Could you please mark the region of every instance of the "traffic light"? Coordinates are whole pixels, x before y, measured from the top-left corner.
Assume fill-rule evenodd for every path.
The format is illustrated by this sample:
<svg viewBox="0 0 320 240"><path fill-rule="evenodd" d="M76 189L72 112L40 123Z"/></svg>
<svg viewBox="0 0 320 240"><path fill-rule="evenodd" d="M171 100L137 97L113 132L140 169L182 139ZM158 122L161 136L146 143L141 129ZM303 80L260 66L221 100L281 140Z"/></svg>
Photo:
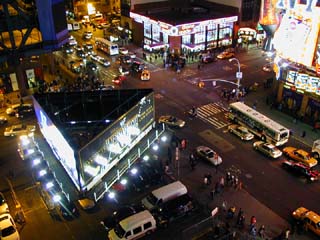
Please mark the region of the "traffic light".
<svg viewBox="0 0 320 240"><path fill-rule="evenodd" d="M203 81L199 81L198 86L199 88L203 88L204 86L204 82Z"/></svg>

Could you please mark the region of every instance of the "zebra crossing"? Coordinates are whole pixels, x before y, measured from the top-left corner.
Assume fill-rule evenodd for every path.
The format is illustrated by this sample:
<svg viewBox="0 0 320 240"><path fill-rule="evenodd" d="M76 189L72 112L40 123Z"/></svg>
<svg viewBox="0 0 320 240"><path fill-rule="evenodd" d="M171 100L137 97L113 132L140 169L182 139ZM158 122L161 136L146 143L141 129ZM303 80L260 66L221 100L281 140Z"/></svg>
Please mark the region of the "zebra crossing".
<svg viewBox="0 0 320 240"><path fill-rule="evenodd" d="M201 119L203 121L208 123L212 125L217 129L220 129L225 127L229 125L229 123L227 120L226 116L228 112L228 109L220 102L214 102L216 103L211 103L201 106L197 108L197 118Z"/></svg>

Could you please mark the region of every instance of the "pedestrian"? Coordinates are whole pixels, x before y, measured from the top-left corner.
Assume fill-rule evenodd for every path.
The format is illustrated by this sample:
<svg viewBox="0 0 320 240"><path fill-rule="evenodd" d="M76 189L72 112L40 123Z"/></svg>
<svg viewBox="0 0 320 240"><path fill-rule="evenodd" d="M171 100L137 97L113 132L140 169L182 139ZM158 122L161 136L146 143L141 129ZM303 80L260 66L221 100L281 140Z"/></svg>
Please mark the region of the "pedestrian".
<svg viewBox="0 0 320 240"><path fill-rule="evenodd" d="M212 189L210 192L211 200L215 199L214 198L215 193L215 189Z"/></svg>
<svg viewBox="0 0 320 240"><path fill-rule="evenodd" d="M256 236L257 232L256 228L253 224L253 227L252 225L250 229L250 233L252 236Z"/></svg>
<svg viewBox="0 0 320 240"><path fill-rule="evenodd" d="M256 220L255 216L252 216L250 222L250 226L254 226L256 224L257 220Z"/></svg>
<svg viewBox="0 0 320 240"><path fill-rule="evenodd" d="M220 193L220 189L219 182L216 182L215 187L215 191L216 195L218 193Z"/></svg>
<svg viewBox="0 0 320 240"><path fill-rule="evenodd" d="M208 185L211 185L212 179L212 175L209 173L207 173L206 176L208 180Z"/></svg>
<svg viewBox="0 0 320 240"><path fill-rule="evenodd" d="M199 71L201 67L200 62L197 67L198 69Z"/></svg>
<svg viewBox="0 0 320 240"><path fill-rule="evenodd" d="M242 190L243 183L241 182L243 181L239 181L238 185L237 190Z"/></svg>
<svg viewBox="0 0 320 240"><path fill-rule="evenodd" d="M228 171L226 174L226 177L227 185L230 185L232 180L231 175L232 174Z"/></svg>
<svg viewBox="0 0 320 240"><path fill-rule="evenodd" d="M237 189L238 187L239 182L238 177L235 177L234 180L234 188Z"/></svg>
<svg viewBox="0 0 320 240"><path fill-rule="evenodd" d="M241 217L244 213L242 209L243 208L240 208L237 216L237 224L240 224Z"/></svg>
<svg viewBox="0 0 320 240"><path fill-rule="evenodd" d="M220 184L223 189L225 185L225 182L224 177L221 177L220 180Z"/></svg>
<svg viewBox="0 0 320 240"><path fill-rule="evenodd" d="M196 165L195 162L196 161L192 161L190 162L191 170L194 170Z"/></svg>
<svg viewBox="0 0 320 240"><path fill-rule="evenodd" d="M265 226L263 225L259 228L258 232L258 236L262 238L263 240L265 237Z"/></svg>
<svg viewBox="0 0 320 240"><path fill-rule="evenodd" d="M285 239L288 240L289 238L290 232L291 231L287 228L285 232Z"/></svg>
<svg viewBox="0 0 320 240"><path fill-rule="evenodd" d="M232 208L231 206L228 210L227 215L227 219L232 219L234 216L236 209L234 206Z"/></svg>
<svg viewBox="0 0 320 240"><path fill-rule="evenodd" d="M208 184L208 180L207 176L204 176L203 182L206 187Z"/></svg>
<svg viewBox="0 0 320 240"><path fill-rule="evenodd" d="M305 130L303 130L301 136L303 139L306 135L306 134Z"/></svg>

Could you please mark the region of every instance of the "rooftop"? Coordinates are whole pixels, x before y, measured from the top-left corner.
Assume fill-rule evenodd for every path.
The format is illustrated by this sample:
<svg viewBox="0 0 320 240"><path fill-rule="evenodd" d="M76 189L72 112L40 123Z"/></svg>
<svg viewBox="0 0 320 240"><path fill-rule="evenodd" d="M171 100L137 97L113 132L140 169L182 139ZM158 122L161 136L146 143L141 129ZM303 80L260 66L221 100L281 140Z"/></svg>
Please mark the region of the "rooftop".
<svg viewBox="0 0 320 240"><path fill-rule="evenodd" d="M36 94L33 97L36 102L40 105L54 124L68 141L74 150L79 150L105 129L139 102L143 97L148 95L154 90L150 89L127 89L125 90L89 91L77 92L64 92L58 93L54 92L50 93Z"/></svg>
<svg viewBox="0 0 320 240"><path fill-rule="evenodd" d="M173 25L178 25L201 21L226 17L237 16L239 11L238 8L233 7L211 2L199 0L198 1L190 2L188 3L184 2L180 4L172 4L171 1L156 2L143 4L138 4L134 5L134 9L132 12L151 18L151 19L167 23Z"/></svg>

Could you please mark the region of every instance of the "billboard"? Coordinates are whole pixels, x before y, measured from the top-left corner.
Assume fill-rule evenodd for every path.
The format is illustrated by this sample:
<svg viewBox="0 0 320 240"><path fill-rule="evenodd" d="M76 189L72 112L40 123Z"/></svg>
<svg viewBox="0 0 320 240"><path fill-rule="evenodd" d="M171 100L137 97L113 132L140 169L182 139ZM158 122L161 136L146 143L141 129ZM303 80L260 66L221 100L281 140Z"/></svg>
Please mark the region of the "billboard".
<svg viewBox="0 0 320 240"><path fill-rule="evenodd" d="M33 102L36 116L41 132L51 148L56 157L60 162L74 183L78 190L80 190L78 175L75 156L74 151L59 130L53 123L46 113L43 110L36 100L34 98Z"/></svg>
<svg viewBox="0 0 320 240"><path fill-rule="evenodd" d="M299 63L306 66L311 67L312 65L317 41L318 37L319 27L319 21L318 23L319 15L317 14L309 15L295 14L291 14L291 10L290 12L283 16L279 27L277 31L275 32L273 40L274 47L277 51L277 55L288 60Z"/></svg>
<svg viewBox="0 0 320 240"><path fill-rule="evenodd" d="M320 95L320 79L319 77L311 76L307 74L292 70L290 70L287 72L286 81L286 85L293 86L298 89L308 92L318 94L316 95Z"/></svg>
<svg viewBox="0 0 320 240"><path fill-rule="evenodd" d="M153 92L142 98L139 102L112 124L81 149L79 151L79 158L81 162L82 170L82 176L84 180L84 185L88 190L91 188L129 152L151 129L155 119L154 106L154 95Z"/></svg>

